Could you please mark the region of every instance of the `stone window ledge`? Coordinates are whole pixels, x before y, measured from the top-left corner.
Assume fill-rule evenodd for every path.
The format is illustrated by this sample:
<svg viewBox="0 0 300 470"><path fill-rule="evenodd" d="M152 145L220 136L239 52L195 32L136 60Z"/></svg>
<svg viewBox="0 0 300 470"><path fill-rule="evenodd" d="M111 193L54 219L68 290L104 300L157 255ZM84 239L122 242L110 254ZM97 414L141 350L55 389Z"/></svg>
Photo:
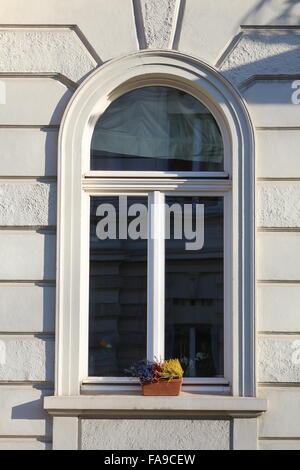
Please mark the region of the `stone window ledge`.
<svg viewBox="0 0 300 470"><path fill-rule="evenodd" d="M69 396L49 396L44 398L44 408L50 415L57 416L79 416L96 415L111 416L115 415L154 416L176 416L180 417L195 416L207 416L211 415L229 417L240 417L249 418L258 416L267 410L267 399L252 397L238 397L214 395L208 395L184 393L176 397L165 396L145 397L137 393L125 394L111 394L91 395Z"/></svg>

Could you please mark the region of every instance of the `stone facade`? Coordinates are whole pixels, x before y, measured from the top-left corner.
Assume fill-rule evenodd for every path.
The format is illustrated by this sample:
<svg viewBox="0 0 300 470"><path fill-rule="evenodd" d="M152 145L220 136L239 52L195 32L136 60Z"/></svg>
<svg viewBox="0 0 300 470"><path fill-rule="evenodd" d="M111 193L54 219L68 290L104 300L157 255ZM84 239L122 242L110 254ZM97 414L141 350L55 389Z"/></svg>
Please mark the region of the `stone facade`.
<svg viewBox="0 0 300 470"><path fill-rule="evenodd" d="M257 224L256 243L257 281L256 289L257 347L257 397L268 398L268 410L258 418L257 449L300 449L299 405L300 401L300 365L292 359L300 340L299 302L300 298L300 165L298 156L300 139L299 107L292 103L293 82L299 78L299 61L300 37L299 30L300 2L277 0L266 2L255 0L109 0L89 0L87 9L85 0L26 1L2 0L3 9L0 32L0 93L0 307L0 415L0 449L52 449L52 418L43 411L43 397L54 394L54 336L56 257L56 210L57 138L63 114L75 91L82 81L105 62L144 49L171 49L194 56L216 68L241 94L248 108L255 131L256 155ZM82 448L113 448L111 436L118 433L120 448L145 448L145 442L153 449L172 447L174 441L164 443L159 437L162 428L173 429L175 419L119 419L81 418ZM179 420L177 449L226 449L232 446L232 429L243 429L242 420L216 418ZM101 438L103 425L106 435Z"/></svg>

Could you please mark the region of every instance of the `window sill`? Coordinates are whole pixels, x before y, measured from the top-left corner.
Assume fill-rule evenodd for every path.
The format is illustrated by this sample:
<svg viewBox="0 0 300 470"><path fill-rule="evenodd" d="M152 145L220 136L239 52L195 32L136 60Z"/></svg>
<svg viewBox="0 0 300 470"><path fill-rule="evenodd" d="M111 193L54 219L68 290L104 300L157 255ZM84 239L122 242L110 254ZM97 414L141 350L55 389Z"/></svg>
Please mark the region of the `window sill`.
<svg viewBox="0 0 300 470"><path fill-rule="evenodd" d="M135 394L140 395L141 391L141 386L137 380L135 381L125 382L105 383L100 380L96 382L95 380L86 380L81 385L81 395L97 395L102 394L106 395L131 394ZM206 380L202 383L193 382L188 379L183 379L183 382L181 392L196 393L200 393L204 395L211 394L219 395L220 394L229 396L231 392L231 388L226 380L222 379L212 380L210 384L204 382L210 382Z"/></svg>
<svg viewBox="0 0 300 470"><path fill-rule="evenodd" d="M210 415L232 417L255 417L261 414L267 410L267 400L254 397L237 397L218 395L205 395L198 393L192 393L182 392L178 397L161 396L151 397L132 392L129 394L116 393L112 394L90 395L70 396L52 396L44 398L44 409L51 415L57 416L108 415L136 415L147 415L151 416L155 415L164 416L206 416Z"/></svg>

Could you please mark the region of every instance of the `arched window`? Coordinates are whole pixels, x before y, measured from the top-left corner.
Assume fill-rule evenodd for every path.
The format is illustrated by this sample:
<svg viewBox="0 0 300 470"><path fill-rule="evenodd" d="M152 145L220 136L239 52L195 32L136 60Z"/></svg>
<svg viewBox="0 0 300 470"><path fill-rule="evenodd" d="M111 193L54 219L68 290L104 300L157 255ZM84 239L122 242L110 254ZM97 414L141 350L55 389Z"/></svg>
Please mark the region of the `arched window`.
<svg viewBox="0 0 300 470"><path fill-rule="evenodd" d="M242 100L220 74L204 63L175 52L146 51L105 64L83 83L68 106L60 129L59 156L57 332L56 395L78 395L114 386L116 390L136 386L125 370L135 361L144 358L179 357L185 369L185 387L244 396L255 396L254 315L254 187L253 139L251 124Z"/></svg>
<svg viewBox="0 0 300 470"><path fill-rule="evenodd" d="M229 385L229 378L224 376L224 275L225 265L224 248L229 242L230 233L224 233L224 210L230 218L228 198L231 188L228 176L224 174L224 156L222 135L216 120L210 110L193 96L177 88L162 86L147 86L127 92L112 102L97 120L91 140L91 170L105 172L107 176L119 171L123 178L108 195L91 196L90 203L89 374L104 382L133 383L126 372L137 360L179 357L185 373L184 383L202 383L209 378L216 384ZM221 177L218 181L219 187L208 194L207 189L212 173ZM136 185L135 172L152 172L152 176L144 176ZM126 175L132 173L131 188L128 187ZM162 175L172 178L172 183L158 179ZM102 172L96 178L101 187L102 177ZM180 180L184 171L185 181ZM148 188L151 177L152 188Z"/></svg>
<svg viewBox="0 0 300 470"><path fill-rule="evenodd" d="M184 91L174 88L162 86L148 86L130 91L116 99L99 118L94 129L91 147L91 170L120 171L186 171L190 172L205 171L223 171L224 158L222 137L217 123L211 111L198 100Z"/></svg>

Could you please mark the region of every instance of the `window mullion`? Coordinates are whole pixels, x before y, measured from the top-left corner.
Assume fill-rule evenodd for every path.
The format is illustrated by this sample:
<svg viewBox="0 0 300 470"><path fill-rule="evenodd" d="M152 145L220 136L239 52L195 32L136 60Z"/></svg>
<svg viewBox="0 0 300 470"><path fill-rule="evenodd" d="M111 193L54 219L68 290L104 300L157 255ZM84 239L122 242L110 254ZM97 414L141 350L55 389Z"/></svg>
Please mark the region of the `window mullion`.
<svg viewBox="0 0 300 470"><path fill-rule="evenodd" d="M147 302L148 306L147 315L147 357L149 361L155 358L164 359L164 347L165 325L164 315L165 297L165 208L164 204L165 198L164 193L157 191L149 193L148 210L148 275Z"/></svg>

